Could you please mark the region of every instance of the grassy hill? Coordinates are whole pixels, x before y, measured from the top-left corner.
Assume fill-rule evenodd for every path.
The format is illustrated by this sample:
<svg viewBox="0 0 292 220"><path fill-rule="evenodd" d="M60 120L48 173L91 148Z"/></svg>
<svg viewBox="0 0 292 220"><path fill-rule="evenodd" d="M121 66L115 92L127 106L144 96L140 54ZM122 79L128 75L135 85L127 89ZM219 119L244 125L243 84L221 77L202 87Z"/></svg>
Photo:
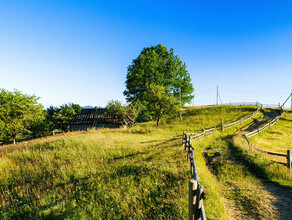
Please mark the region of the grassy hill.
<svg viewBox="0 0 292 220"><path fill-rule="evenodd" d="M132 129L112 130L108 129L84 132L74 132L24 143L20 143L16 146L5 146L1 149L8 149L8 154L0 159L0 211L3 219L18 218L43 218L78 219L82 218L123 219L158 219L170 217L176 219L186 219L188 215L188 181L190 177L189 163L181 145L181 135L184 130L190 132L199 131L203 128L219 125L221 121L230 122L237 120L252 113L257 108L250 107L223 106L219 107L200 109L185 109L182 123L178 119L164 121L158 129L153 122L137 124ZM221 189L225 189L221 176L228 170L228 164L222 168L222 161L218 164L208 161L215 155L222 155L228 152L215 149L228 149L229 143L225 140L226 135L236 132L236 127L221 133L216 133L194 143L196 163L201 182L208 196L204 202L207 219L227 219L226 203ZM242 174L243 170L236 171Z"/></svg>

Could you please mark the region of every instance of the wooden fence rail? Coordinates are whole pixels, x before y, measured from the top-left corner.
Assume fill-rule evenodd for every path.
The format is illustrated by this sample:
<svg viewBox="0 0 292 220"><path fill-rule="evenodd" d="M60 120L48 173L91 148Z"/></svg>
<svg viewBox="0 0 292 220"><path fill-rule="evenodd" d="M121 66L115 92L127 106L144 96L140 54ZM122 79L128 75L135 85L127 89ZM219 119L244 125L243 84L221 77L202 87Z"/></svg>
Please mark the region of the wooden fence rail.
<svg viewBox="0 0 292 220"><path fill-rule="evenodd" d="M247 142L250 147L252 146L252 144L249 140L248 137L251 137L260 133L266 129L271 127L272 126L276 123L277 123L280 118L286 113L281 109L282 110L282 114L273 119L272 121L268 122L261 127L259 128L254 131L244 134L244 136ZM291 151L289 150L287 150L287 154L282 154L266 151L259 150L260 151L264 153L265 153L276 156L285 157L287 160L287 166L289 170L290 173L291 171ZM255 149L257 150L259 149Z"/></svg>
<svg viewBox="0 0 292 220"><path fill-rule="evenodd" d="M198 179L198 175L196 169L193 151L195 150L191 144L191 138L196 140L206 136L207 135L213 133L217 131L217 127L219 127L222 133L226 129L240 124L242 126L244 122L252 118L259 113L262 108L262 104L258 103L235 103L237 104L231 103L234 105L254 105L260 107L250 115L243 117L236 121L231 123L225 124L222 120L220 125L208 128L203 128L201 133L189 133L183 132L182 141L185 151L187 151L187 157L190 161L191 176L194 178L189 181L189 219L206 219L203 203L202 199L204 198L203 186L199 183ZM290 170L291 168L291 156L289 157L287 154L287 160L289 160L288 164L290 164ZM277 121L273 121L267 126L272 126ZM247 140L248 142L247 136L245 136ZM282 115L279 117L282 117L283 113ZM291 155L290 150L289 153ZM254 131L257 132L259 131Z"/></svg>
<svg viewBox="0 0 292 220"><path fill-rule="evenodd" d="M187 133L184 131L183 133L182 142L184 145L185 151L187 151L187 158L190 162L190 167L192 179L189 182L189 219L192 220L198 220L196 219L206 220L206 217L203 202L204 197L205 199L205 194L203 188L203 187L199 182L199 177L197 173L195 162L194 153L194 149L192 145L191 144L191 136L187 136Z"/></svg>
<svg viewBox="0 0 292 220"><path fill-rule="evenodd" d="M242 118L234 122L228 124L224 124L223 120L220 125L215 126L208 128L203 128L201 133L185 133L185 135L190 136L194 139L199 139L205 136L213 133L217 131L217 127L219 127L222 133L224 130L225 129L230 128L232 127L240 124L242 126L243 123L253 117L260 112L261 108L261 104L259 103L254 103L252 104L260 107L254 112L250 115Z"/></svg>
<svg viewBox="0 0 292 220"><path fill-rule="evenodd" d="M245 134L246 138L249 137L253 136L260 133L266 129L272 126L276 123L277 123L279 119L283 116L285 112L281 112L283 113L279 116L273 119L272 121L268 122L261 127L256 130Z"/></svg>

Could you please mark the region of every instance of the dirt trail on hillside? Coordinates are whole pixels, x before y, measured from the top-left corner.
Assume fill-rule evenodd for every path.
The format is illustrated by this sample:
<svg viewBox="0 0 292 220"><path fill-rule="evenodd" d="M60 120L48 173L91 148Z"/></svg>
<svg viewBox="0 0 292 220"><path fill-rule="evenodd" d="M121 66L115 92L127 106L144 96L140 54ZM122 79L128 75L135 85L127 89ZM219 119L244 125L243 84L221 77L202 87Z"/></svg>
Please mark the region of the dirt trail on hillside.
<svg viewBox="0 0 292 220"><path fill-rule="evenodd" d="M292 219L292 190L279 186L274 183L270 182L263 182L263 184L266 189L266 190L270 192L272 196L271 200L271 204L276 208L279 213L279 218L277 219L284 220Z"/></svg>
<svg viewBox="0 0 292 220"><path fill-rule="evenodd" d="M285 220L292 219L292 190L278 185L270 181L262 181L263 185L262 196L266 198L266 203L265 205L269 207L273 212L277 216L270 216L271 219L275 219ZM241 135L255 130L277 117L280 113L278 110L267 108L265 114L264 112L264 117L261 118L254 123L236 132L237 135ZM238 218L234 216L232 211L229 211L229 217L232 219L239 219L243 216L239 213L237 213Z"/></svg>
<svg viewBox="0 0 292 220"><path fill-rule="evenodd" d="M255 121L253 124L246 127L245 127L237 132L235 133L238 134L242 134L250 132L255 130L259 128L270 121L271 121L275 118L280 115L280 112L281 111L270 108L266 108L263 117Z"/></svg>

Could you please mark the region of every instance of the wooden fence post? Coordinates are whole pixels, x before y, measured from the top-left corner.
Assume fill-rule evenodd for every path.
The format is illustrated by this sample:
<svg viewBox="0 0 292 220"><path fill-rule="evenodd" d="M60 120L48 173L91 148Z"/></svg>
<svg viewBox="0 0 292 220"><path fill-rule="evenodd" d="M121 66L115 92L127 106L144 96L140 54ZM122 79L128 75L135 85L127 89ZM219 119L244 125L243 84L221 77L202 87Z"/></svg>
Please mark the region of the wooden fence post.
<svg viewBox="0 0 292 220"><path fill-rule="evenodd" d="M188 139L187 141L188 145L188 147L187 145L188 150L187 157L187 161L190 157L190 155L191 151L190 153L191 141L191 136L188 136L187 140Z"/></svg>
<svg viewBox="0 0 292 220"><path fill-rule="evenodd" d="M291 171L291 151L289 150L287 150L287 163L289 171L290 173Z"/></svg>
<svg viewBox="0 0 292 220"><path fill-rule="evenodd" d="M242 117L241 119L240 123L241 121L241 127L243 122L243 121Z"/></svg>
<svg viewBox="0 0 292 220"><path fill-rule="evenodd" d="M196 195L197 185L197 181L193 179L189 180L189 220L194 220L195 218L195 207L196 197L195 199Z"/></svg>
<svg viewBox="0 0 292 220"><path fill-rule="evenodd" d="M221 122L221 132L225 131L224 130L224 124L222 120Z"/></svg>
<svg viewBox="0 0 292 220"><path fill-rule="evenodd" d="M202 131L204 137L205 135L205 129L203 127Z"/></svg>

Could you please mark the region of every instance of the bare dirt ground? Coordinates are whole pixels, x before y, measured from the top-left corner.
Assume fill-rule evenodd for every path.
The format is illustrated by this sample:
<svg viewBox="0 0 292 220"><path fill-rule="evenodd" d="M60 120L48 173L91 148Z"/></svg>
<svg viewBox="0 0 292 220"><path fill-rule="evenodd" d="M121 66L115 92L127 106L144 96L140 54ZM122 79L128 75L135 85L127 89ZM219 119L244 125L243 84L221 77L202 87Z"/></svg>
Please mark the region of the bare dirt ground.
<svg viewBox="0 0 292 220"><path fill-rule="evenodd" d="M267 191L271 193L272 197L271 200L272 204L277 210L279 214L278 218L276 219L285 220L291 220L292 218L292 190L279 186L274 183L270 182L265 182L263 183Z"/></svg>
<svg viewBox="0 0 292 220"><path fill-rule="evenodd" d="M263 205L268 207L267 208L271 210L271 215L265 219L269 219L292 220L292 190L278 185L272 182L265 181L263 184L263 188L260 190L262 195L261 196L265 198L266 203ZM267 108L265 113L263 117L251 125L246 127L235 134L241 135L247 132L253 131L257 129L266 123L272 120L279 115L279 111L272 109ZM230 219L257 219L250 216L245 216L245 213L241 213L236 207L234 210L228 210L228 212ZM232 201L228 201L228 199L224 199L228 209L232 209Z"/></svg>
<svg viewBox="0 0 292 220"><path fill-rule="evenodd" d="M280 115L280 114L279 110L277 110L270 108L266 108L263 117L255 121L254 122L254 123L246 127L245 127L237 132L236 134L242 134L250 132L255 130L261 127L262 126L275 118Z"/></svg>

